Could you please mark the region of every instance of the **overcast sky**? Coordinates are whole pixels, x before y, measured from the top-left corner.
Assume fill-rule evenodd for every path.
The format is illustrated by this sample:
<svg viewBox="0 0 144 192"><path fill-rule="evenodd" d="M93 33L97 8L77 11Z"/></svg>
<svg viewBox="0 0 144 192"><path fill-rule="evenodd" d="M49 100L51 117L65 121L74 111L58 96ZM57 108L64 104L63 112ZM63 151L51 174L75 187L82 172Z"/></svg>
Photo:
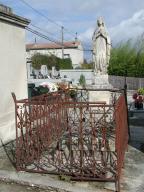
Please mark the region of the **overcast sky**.
<svg viewBox="0 0 144 192"><path fill-rule="evenodd" d="M96 26L96 21L99 16L103 17L110 36L114 46L118 42L139 36L144 32L144 0L24 0L33 7L52 20L60 25L62 25L67 29L73 33L73 35L77 32L79 37L84 43L84 45L91 46L91 41L92 35ZM12 7L15 13L30 19L33 24L42 28L53 34L48 34L56 39L61 39L60 27L50 22L39 15L30 8L24 4L21 0L0 0L1 3ZM64 36L66 40L71 40L75 37L71 35L65 32ZM27 34L27 41L34 41L35 36L31 34ZM38 37L38 41L45 41L40 39Z"/></svg>

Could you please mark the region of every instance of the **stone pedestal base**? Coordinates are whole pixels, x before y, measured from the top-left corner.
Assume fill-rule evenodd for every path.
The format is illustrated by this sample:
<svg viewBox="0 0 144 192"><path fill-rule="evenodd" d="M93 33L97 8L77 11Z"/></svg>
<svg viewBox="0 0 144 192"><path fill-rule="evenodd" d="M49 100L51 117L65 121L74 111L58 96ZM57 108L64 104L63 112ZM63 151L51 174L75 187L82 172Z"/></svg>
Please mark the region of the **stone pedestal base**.
<svg viewBox="0 0 144 192"><path fill-rule="evenodd" d="M110 104L111 102L111 93L108 91L89 91L89 100L93 102L106 102L106 104Z"/></svg>
<svg viewBox="0 0 144 192"><path fill-rule="evenodd" d="M108 75L107 74L105 75L100 75L94 76L94 82L93 87L96 89L112 89L113 88L111 84L109 83L108 79Z"/></svg>
<svg viewBox="0 0 144 192"><path fill-rule="evenodd" d="M108 104L112 103L111 102L112 95L110 91L101 91L104 89L113 89L113 86L109 83L108 79L108 75L101 75L97 74L99 75L94 75L93 78L93 83L91 87L91 88L95 90L96 89L102 89L100 90L94 91L90 91L89 94L90 100L94 102L101 101L103 101L107 103Z"/></svg>

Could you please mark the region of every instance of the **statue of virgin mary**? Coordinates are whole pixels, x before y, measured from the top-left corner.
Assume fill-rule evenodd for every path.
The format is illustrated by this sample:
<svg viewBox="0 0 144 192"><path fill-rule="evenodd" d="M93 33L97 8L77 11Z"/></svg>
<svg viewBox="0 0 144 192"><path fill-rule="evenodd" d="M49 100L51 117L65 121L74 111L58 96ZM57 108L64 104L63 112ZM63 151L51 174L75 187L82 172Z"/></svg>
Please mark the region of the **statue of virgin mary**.
<svg viewBox="0 0 144 192"><path fill-rule="evenodd" d="M93 42L93 54L94 68L95 74L100 74L102 75L107 74L107 68L109 63L110 55L111 43L110 38L106 29L103 18L101 16L97 21L97 29L95 30L92 38Z"/></svg>

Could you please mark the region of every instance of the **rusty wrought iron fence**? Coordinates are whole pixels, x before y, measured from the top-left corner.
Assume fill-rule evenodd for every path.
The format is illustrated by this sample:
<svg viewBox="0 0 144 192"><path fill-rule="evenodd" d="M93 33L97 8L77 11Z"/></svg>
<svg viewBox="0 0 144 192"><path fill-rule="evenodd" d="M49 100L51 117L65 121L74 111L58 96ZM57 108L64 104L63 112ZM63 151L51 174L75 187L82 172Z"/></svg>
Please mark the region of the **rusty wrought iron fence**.
<svg viewBox="0 0 144 192"><path fill-rule="evenodd" d="M106 104L105 102L95 102L89 101L88 90L72 90L74 91L61 92L39 96L35 97L31 99L17 100L15 95L13 94L15 104L16 128L16 164L17 170L22 170L34 172L59 174L60 175L68 175L74 180L89 180L108 181L116 183L116 191L120 191L120 187L119 182L121 170L124 160L124 156L128 141L127 116L124 96L119 94L118 98L110 104Z"/></svg>

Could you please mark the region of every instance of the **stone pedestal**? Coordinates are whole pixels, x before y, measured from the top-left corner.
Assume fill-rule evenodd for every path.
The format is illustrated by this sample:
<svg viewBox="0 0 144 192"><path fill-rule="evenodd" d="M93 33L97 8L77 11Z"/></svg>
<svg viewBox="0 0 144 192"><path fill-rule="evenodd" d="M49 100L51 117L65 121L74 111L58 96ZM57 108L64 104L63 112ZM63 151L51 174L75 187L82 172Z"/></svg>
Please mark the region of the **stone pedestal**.
<svg viewBox="0 0 144 192"><path fill-rule="evenodd" d="M111 100L111 93L108 91L89 91L89 100L92 102L106 102L106 104L110 104Z"/></svg>
<svg viewBox="0 0 144 192"><path fill-rule="evenodd" d="M112 89L113 88L111 84L109 83L108 78L108 74L104 75L103 75L97 74L99 75L94 75L94 88L99 89Z"/></svg>
<svg viewBox="0 0 144 192"><path fill-rule="evenodd" d="M91 101L95 102L99 101L103 101L107 103L108 104L112 103L111 102L112 95L110 91L106 91L102 89L113 89L112 85L110 84L108 80L108 76L107 74L105 75L96 74L96 76L94 73L93 80L93 84L91 88L95 90L95 89L99 89L95 91L90 91L89 96Z"/></svg>

